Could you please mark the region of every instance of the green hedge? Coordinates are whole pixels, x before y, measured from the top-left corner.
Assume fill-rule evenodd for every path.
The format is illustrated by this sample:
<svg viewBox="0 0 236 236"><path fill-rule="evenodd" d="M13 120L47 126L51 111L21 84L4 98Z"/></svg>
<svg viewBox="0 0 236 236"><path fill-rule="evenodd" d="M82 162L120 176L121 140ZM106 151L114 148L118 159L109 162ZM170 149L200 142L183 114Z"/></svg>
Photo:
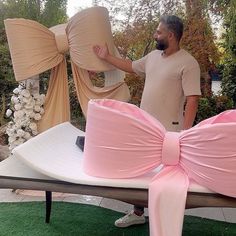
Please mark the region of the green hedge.
<svg viewBox="0 0 236 236"><path fill-rule="evenodd" d="M233 109L234 107L234 103L232 99L224 95L213 95L213 96L205 98L200 98L199 103L199 105L197 115L195 120L195 124L196 124L203 120L218 114L226 110Z"/></svg>

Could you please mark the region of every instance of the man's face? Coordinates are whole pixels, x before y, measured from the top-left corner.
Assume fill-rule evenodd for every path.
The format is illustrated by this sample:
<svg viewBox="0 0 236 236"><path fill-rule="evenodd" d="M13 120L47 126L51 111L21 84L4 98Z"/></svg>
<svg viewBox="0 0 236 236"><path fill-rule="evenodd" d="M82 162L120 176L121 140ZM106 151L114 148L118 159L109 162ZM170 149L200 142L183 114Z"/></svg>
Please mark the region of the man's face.
<svg viewBox="0 0 236 236"><path fill-rule="evenodd" d="M156 41L156 49L160 50L164 50L168 48L169 46L169 41L168 37L170 33L170 32L165 25L161 22L158 26L155 33L154 34L154 38Z"/></svg>

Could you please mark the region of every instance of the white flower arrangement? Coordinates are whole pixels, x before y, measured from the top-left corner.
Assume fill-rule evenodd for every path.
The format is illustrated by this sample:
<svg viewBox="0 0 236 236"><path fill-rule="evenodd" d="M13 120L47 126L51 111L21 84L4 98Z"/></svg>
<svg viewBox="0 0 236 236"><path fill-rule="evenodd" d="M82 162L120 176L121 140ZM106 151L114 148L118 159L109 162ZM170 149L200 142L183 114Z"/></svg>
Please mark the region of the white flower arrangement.
<svg viewBox="0 0 236 236"><path fill-rule="evenodd" d="M45 101L45 94L31 94L30 90L26 89L26 88L23 84L19 84L19 86L13 90L13 95L11 98L11 104L10 108L6 112L6 116L12 119L8 124L6 132L8 136L9 149L12 150L17 146L23 143L32 137L38 135L37 123L42 117L44 113L43 105Z"/></svg>

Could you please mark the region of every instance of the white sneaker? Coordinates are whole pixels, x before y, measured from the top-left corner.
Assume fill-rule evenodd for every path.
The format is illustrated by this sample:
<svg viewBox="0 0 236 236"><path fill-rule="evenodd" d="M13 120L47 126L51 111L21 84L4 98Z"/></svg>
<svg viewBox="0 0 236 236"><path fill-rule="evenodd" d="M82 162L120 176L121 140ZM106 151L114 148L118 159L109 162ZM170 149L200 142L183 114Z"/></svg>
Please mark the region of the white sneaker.
<svg viewBox="0 0 236 236"><path fill-rule="evenodd" d="M134 213L134 211L131 211L131 212L115 221L115 226L118 227L124 228L132 225L140 224L144 224L146 222L144 214L140 216L139 216Z"/></svg>

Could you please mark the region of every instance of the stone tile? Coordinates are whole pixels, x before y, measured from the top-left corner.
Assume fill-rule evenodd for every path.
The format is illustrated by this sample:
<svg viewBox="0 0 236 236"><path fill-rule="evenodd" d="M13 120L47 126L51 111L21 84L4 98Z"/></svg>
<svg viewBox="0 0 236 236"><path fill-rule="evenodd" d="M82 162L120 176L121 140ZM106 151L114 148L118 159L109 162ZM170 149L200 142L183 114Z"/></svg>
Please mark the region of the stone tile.
<svg viewBox="0 0 236 236"><path fill-rule="evenodd" d="M89 204L99 206L101 202L102 198L103 197L98 197L86 195L72 194L71 195L65 196L63 199L63 201L68 202L72 202L84 204Z"/></svg>
<svg viewBox="0 0 236 236"><path fill-rule="evenodd" d="M25 190L17 189L16 192L21 195L25 196L34 197L45 197L45 191L28 190ZM64 193L57 192L53 192L52 194L53 198L56 197L60 197L64 198L64 196L65 198Z"/></svg>
<svg viewBox="0 0 236 236"><path fill-rule="evenodd" d="M22 201L24 197L12 191L12 189L0 189L0 202L18 202Z"/></svg>
<svg viewBox="0 0 236 236"><path fill-rule="evenodd" d="M149 215L148 210L148 208L145 208L144 211L144 215L147 216Z"/></svg>
<svg viewBox="0 0 236 236"><path fill-rule="evenodd" d="M225 218L223 212L221 208L208 208L204 207L206 208L201 208L189 209L185 210L185 215L199 216L200 217L216 220L223 221L225 221Z"/></svg>
<svg viewBox="0 0 236 236"><path fill-rule="evenodd" d="M29 201L45 201L45 191L27 190L23 190L17 189L16 192L18 195L22 196L22 201L26 202ZM63 193L55 192L54 193L53 191L52 196L53 201L62 201L65 197Z"/></svg>
<svg viewBox="0 0 236 236"><path fill-rule="evenodd" d="M23 202L40 201L45 201L45 197L39 196L23 196L22 201Z"/></svg>
<svg viewBox="0 0 236 236"><path fill-rule="evenodd" d="M133 209L133 205L126 203L116 200L105 198L103 198L100 205L102 207L114 210L120 212L127 213Z"/></svg>
<svg viewBox="0 0 236 236"><path fill-rule="evenodd" d="M232 223L236 223L236 209L234 208L222 208L224 216L226 221Z"/></svg>

